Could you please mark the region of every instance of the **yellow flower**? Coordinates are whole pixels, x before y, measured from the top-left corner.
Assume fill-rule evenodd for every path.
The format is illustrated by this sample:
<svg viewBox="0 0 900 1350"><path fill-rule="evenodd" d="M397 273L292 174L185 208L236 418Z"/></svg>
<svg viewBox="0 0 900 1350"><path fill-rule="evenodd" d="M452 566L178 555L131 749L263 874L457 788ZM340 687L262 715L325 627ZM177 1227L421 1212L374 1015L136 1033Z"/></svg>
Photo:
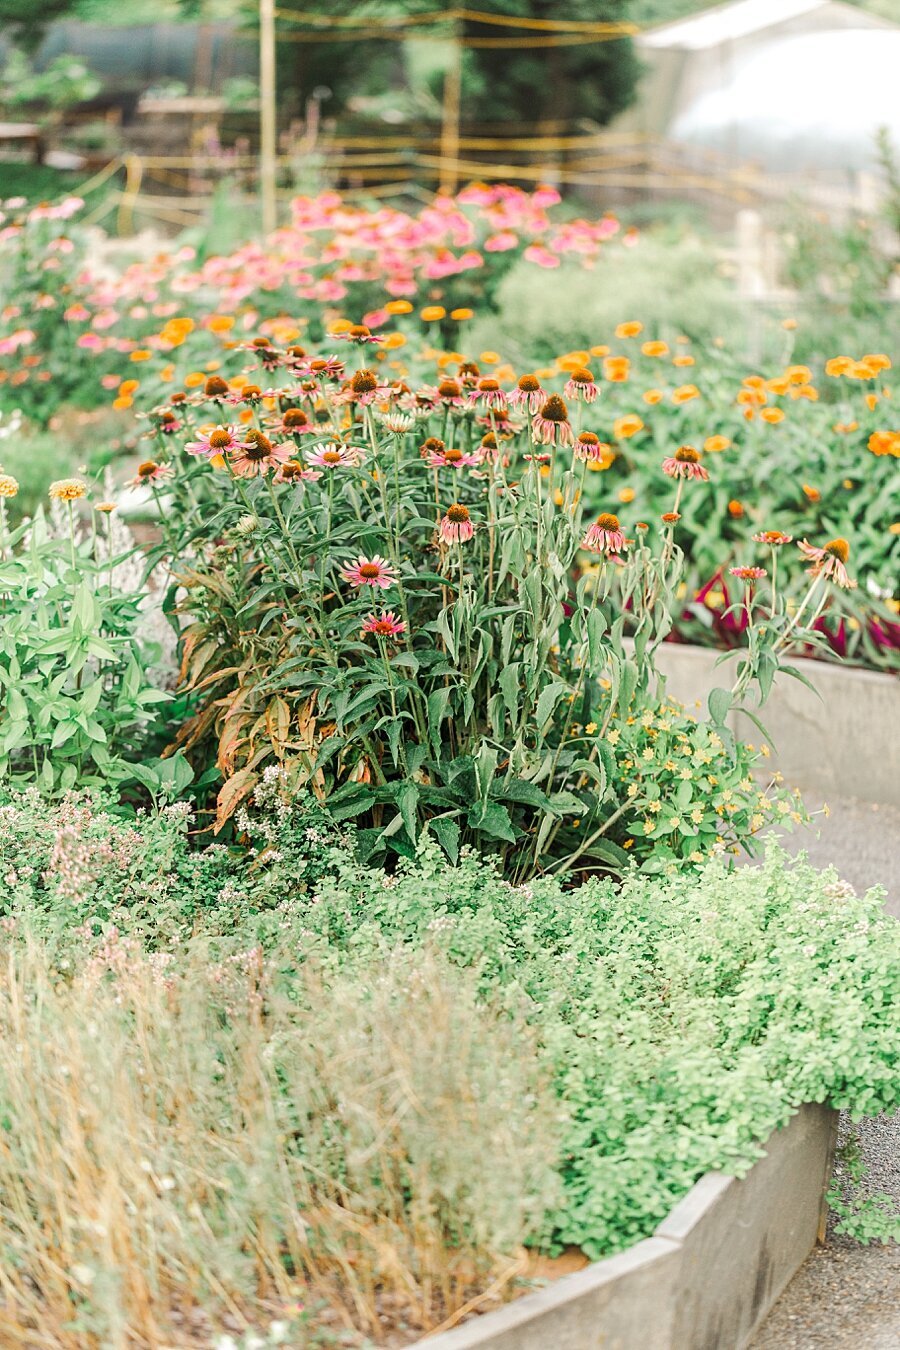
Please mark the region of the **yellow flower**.
<svg viewBox="0 0 900 1350"><path fill-rule="evenodd" d="M394 300L387 302L384 307L387 313L393 316L405 315L411 313L413 309L413 305L407 300Z"/></svg>
<svg viewBox="0 0 900 1350"><path fill-rule="evenodd" d="M593 721L588 723L585 727L585 732L589 735L595 734L598 729L598 725Z"/></svg>
<svg viewBox="0 0 900 1350"><path fill-rule="evenodd" d="M658 814L662 807L662 803L657 800L647 803L647 809L654 814Z"/></svg>
<svg viewBox="0 0 900 1350"><path fill-rule="evenodd" d="M633 798L637 795L638 791L638 784L633 783L628 786L626 795L629 799Z"/></svg>
<svg viewBox="0 0 900 1350"><path fill-rule="evenodd" d="M63 479L51 483L48 494L53 499L70 502L86 497L87 488L84 482L78 479Z"/></svg>
<svg viewBox="0 0 900 1350"><path fill-rule="evenodd" d="M641 350L644 355L652 357L661 357L667 355L669 352L668 344L659 340L651 340L642 344Z"/></svg>
<svg viewBox="0 0 900 1350"><path fill-rule="evenodd" d="M660 402L664 396L662 391L656 388L646 390L642 395L642 400L650 406L654 406Z"/></svg>
<svg viewBox="0 0 900 1350"><path fill-rule="evenodd" d="M708 453L718 453L723 452L731 447L732 441L727 437L720 434L709 436L704 442L704 451Z"/></svg>
<svg viewBox="0 0 900 1350"><path fill-rule="evenodd" d="M656 827L655 822L651 819L646 819L643 823L643 832L645 835L649 835L653 833Z"/></svg>
<svg viewBox="0 0 900 1350"><path fill-rule="evenodd" d="M0 474L0 498L13 498L18 494L19 488L18 482L12 475L4 474Z"/></svg>
<svg viewBox="0 0 900 1350"><path fill-rule="evenodd" d="M628 338L639 335L643 329L643 324L638 321L628 321L618 324L615 330L616 338Z"/></svg>
<svg viewBox="0 0 900 1350"><path fill-rule="evenodd" d="M701 807L694 807L691 812L691 819L693 823L698 824L702 822L705 813Z"/></svg>
<svg viewBox="0 0 900 1350"><path fill-rule="evenodd" d="M474 316L474 312L471 308L463 307L452 310L450 316L452 320L459 322L465 321L470 319Z"/></svg>
<svg viewBox="0 0 900 1350"><path fill-rule="evenodd" d="M443 319L446 315L446 311L444 307L435 305L436 306L426 306L420 312L421 319L426 322L435 322Z"/></svg>
<svg viewBox="0 0 900 1350"><path fill-rule="evenodd" d="M636 494L634 489L630 487L623 487L618 494L618 500L624 504L630 504L634 499ZM900 526L898 526L896 532L900 533Z"/></svg>
<svg viewBox="0 0 900 1350"><path fill-rule="evenodd" d="M642 759L647 762L652 761L653 757L653 749L650 747L646 747L642 752Z"/></svg>
<svg viewBox="0 0 900 1350"><path fill-rule="evenodd" d="M620 738L620 729L615 728L610 730L607 736L607 740L610 745L615 746L618 742Z"/></svg>
<svg viewBox="0 0 900 1350"><path fill-rule="evenodd" d="M699 396L700 392L696 385L690 384L686 384L675 389L672 394L672 402L680 405L693 399Z"/></svg>

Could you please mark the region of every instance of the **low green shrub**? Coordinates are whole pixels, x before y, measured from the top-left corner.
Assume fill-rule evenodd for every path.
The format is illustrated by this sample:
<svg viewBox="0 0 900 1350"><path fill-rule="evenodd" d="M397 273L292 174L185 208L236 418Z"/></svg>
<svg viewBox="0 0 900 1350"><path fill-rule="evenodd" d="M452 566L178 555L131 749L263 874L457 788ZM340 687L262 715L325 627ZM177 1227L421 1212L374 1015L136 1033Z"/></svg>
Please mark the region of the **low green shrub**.
<svg viewBox="0 0 900 1350"><path fill-rule="evenodd" d="M160 951L172 976L199 957L221 963L258 949L258 980L273 995L304 1003L304 967L313 960L325 979L348 979L366 989L375 969L406 958L470 969L481 1000L529 1023L562 1109L557 1156L563 1196L546 1217L553 1243L579 1245L592 1257L610 1254L649 1232L703 1172L713 1167L740 1174L758 1157L760 1142L806 1101L827 1101L858 1114L875 1114L900 1102L898 1015L900 1004L900 928L881 913L878 893L859 899L831 873L819 874L772 846L761 868L732 870L724 857L664 881L634 872L618 887L598 878L571 890L549 876L515 887L468 849L453 868L429 839L391 875L361 864L350 845L311 805L299 815L281 802L274 779L260 800L242 813L241 829L258 840L253 861L219 845L191 854L181 806L124 824L86 801L46 807L33 794L0 807L0 872L7 886L5 932L39 934L61 976L82 970L112 938Z"/></svg>

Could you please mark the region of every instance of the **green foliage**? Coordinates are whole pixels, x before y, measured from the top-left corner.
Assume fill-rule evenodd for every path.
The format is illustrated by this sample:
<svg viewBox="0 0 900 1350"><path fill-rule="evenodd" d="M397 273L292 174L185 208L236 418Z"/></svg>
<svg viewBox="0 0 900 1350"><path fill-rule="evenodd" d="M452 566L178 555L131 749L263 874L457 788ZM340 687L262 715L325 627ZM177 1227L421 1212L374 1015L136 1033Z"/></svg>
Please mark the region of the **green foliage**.
<svg viewBox="0 0 900 1350"><path fill-rule="evenodd" d="M0 105L16 110L36 104L58 111L92 98L100 91L101 83L82 62L68 56L58 56L42 71L33 70L27 56L13 48L0 75Z"/></svg>
<svg viewBox="0 0 900 1350"><path fill-rule="evenodd" d="M871 1193L866 1185L867 1169L863 1156L858 1132L852 1129L838 1150L834 1177L828 1196L829 1205L836 1217L835 1231L862 1243L877 1242L900 1242L900 1208L895 1197L881 1193Z"/></svg>
<svg viewBox="0 0 900 1350"><path fill-rule="evenodd" d="M69 540L50 531L43 515L13 531L0 552L0 780L19 787L34 783L50 796L73 789L123 784L135 778L129 761L140 753L143 729L154 719L157 706L168 701L168 695L150 685L146 672L155 655L143 648L135 635L143 593L124 593L113 583L117 557L95 558L95 543L77 543L72 520Z"/></svg>
<svg viewBox="0 0 900 1350"><path fill-rule="evenodd" d="M389 876L363 865L327 823L279 803L279 782L272 776L241 822L260 850L253 866L219 845L190 854L185 810L171 807L126 825L87 802L47 805L32 794L0 807L0 868L8 889L6 933L37 934L65 979L98 959L109 964L109 935L168 953L170 974L196 968L198 952L219 963L259 945L258 976L272 999L303 1001L304 963L314 962L327 982L365 988L374 969L416 971L462 966L479 1001L526 1024L560 1101L556 1163L564 1194L546 1215L555 1243L578 1243L592 1258L609 1254L648 1234L705 1170L716 1168L741 1175L759 1154L761 1142L805 1101L825 1101L859 1115L891 1110L900 1102L896 1055L900 993L900 929L882 913L877 893L860 900L832 872L821 875L772 846L762 867L731 870L722 860L665 881L632 873L619 888L597 878L573 890L548 877L514 888L468 850L454 869L431 842Z"/></svg>

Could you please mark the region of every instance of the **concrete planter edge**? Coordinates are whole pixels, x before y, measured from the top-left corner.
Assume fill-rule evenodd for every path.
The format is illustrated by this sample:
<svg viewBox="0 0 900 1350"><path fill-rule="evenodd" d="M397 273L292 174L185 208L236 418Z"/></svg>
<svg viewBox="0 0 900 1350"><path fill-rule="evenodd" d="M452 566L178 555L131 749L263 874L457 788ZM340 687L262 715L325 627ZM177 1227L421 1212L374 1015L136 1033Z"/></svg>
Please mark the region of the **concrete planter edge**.
<svg viewBox="0 0 900 1350"><path fill-rule="evenodd" d="M823 1232L826 1193L830 1179L837 1135L837 1113L823 1104L806 1104L765 1142L763 1155L741 1180L714 1171L704 1174L650 1237L619 1253L449 1331L419 1341L433 1350L628 1350L708 1350L745 1345Z"/></svg>

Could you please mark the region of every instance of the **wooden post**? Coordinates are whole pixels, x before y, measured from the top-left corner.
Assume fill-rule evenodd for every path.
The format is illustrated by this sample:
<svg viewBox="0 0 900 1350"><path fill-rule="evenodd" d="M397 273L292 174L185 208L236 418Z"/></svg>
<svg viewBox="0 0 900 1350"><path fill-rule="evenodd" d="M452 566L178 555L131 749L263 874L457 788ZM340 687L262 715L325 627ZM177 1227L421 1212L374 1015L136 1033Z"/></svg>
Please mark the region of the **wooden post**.
<svg viewBox="0 0 900 1350"><path fill-rule="evenodd" d="M462 66L462 50L458 28L454 27L450 61L444 77L441 139L440 192L452 195L456 190L458 179L457 162L459 158L460 115Z"/></svg>
<svg viewBox="0 0 900 1350"><path fill-rule="evenodd" d="M260 184L262 227L265 234L272 232L277 226L276 198L276 168L277 146L276 89L275 0L260 0Z"/></svg>

